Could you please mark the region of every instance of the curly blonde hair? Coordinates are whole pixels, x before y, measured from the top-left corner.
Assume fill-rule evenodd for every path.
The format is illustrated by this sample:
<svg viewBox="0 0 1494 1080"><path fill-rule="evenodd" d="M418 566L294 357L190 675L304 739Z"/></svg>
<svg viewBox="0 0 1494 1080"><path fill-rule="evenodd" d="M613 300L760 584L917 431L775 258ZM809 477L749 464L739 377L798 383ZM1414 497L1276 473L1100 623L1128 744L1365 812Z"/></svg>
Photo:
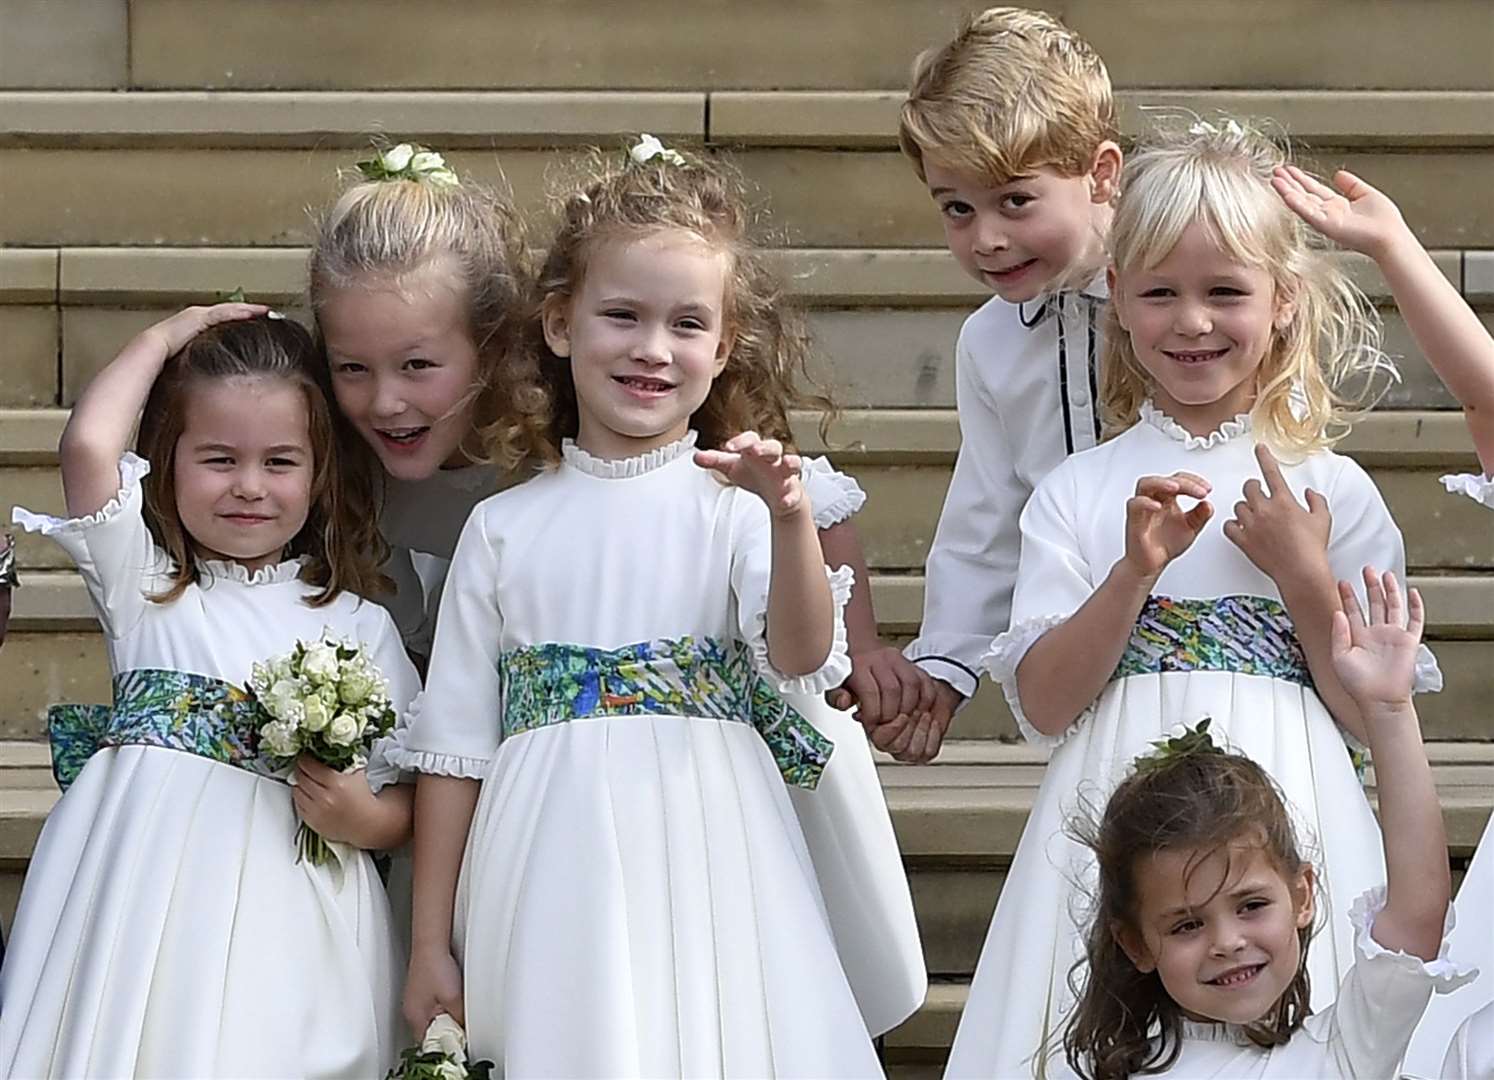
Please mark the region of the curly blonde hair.
<svg viewBox="0 0 1494 1080"><path fill-rule="evenodd" d="M1378 312L1313 233L1279 198L1270 184L1274 170L1290 161L1286 148L1259 131L1234 119L1210 122L1186 117L1163 121L1139 142L1124 171L1108 242L1113 267L1120 277L1130 268L1152 268L1164 260L1190 225L1201 222L1214 243L1234 261L1269 272L1278 297L1290 304L1289 320L1275 328L1259 369L1252 415L1253 429L1279 453L1298 458L1342 439L1373 391L1369 378L1358 401L1340 395L1349 379L1395 370L1381 348L1382 328ZM1152 394L1152 381L1138 360L1112 299L1105 316L1101 405L1106 426L1112 436L1136 423L1142 401Z"/></svg>
<svg viewBox="0 0 1494 1080"><path fill-rule="evenodd" d="M661 156L639 163L629 156L593 151L582 164L583 179L560 197L559 225L525 303L523 317L498 385L500 417L483 431L487 452L501 468L514 468L526 460L559 461L562 441L578 434L579 413L569 361L557 357L544 339L545 305L574 297L581 288L589 260L601 243L635 240L669 230L684 232L728 256L723 317L724 335L734 341L728 360L692 421L702 448L713 448L749 428L792 446L788 409L813 405L822 412L822 432L835 408L823 394L802 392L800 386L814 386L807 369L813 348L804 320L748 234L754 224L742 178L728 164L691 154L672 162Z"/></svg>

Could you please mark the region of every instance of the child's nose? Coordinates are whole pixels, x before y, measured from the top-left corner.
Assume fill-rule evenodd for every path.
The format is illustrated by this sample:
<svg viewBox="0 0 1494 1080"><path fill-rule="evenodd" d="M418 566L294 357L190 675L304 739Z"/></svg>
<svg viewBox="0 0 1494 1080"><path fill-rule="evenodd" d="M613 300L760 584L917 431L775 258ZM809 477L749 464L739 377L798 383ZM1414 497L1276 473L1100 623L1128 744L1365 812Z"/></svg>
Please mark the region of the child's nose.
<svg viewBox="0 0 1494 1080"><path fill-rule="evenodd" d="M632 353L633 359L655 365L668 363L670 359L670 352L667 341L667 336L663 328L643 328L636 336Z"/></svg>
<svg viewBox="0 0 1494 1080"><path fill-rule="evenodd" d="M991 217L977 217L976 230L976 250L986 255L1003 250L1009 246L1005 228L1000 221Z"/></svg>
<svg viewBox="0 0 1494 1080"><path fill-rule="evenodd" d="M373 414L381 419L397 416L405 411L406 403L396 379L379 379L375 383L373 406Z"/></svg>
<svg viewBox="0 0 1494 1080"><path fill-rule="evenodd" d="M1193 304L1184 304L1179 307L1175 323L1178 331L1190 336L1199 336L1209 333L1212 329L1212 320L1208 311L1203 305Z"/></svg>
<svg viewBox="0 0 1494 1080"><path fill-rule="evenodd" d="M263 497L265 493L264 477L261 469L253 467L242 467L234 472L233 494L240 498L251 499L257 499Z"/></svg>

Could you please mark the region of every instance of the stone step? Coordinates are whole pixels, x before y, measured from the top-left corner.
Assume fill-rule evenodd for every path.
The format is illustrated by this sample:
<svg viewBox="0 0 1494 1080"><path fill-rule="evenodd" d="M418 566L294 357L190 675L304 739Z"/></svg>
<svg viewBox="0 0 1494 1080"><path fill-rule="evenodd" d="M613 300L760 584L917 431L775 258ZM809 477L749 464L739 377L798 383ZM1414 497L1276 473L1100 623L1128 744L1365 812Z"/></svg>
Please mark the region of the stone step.
<svg viewBox="0 0 1494 1080"><path fill-rule="evenodd" d="M570 88L631 89L902 88L914 54L947 38L972 3L939 0L913 5L891 0L834 0L821 4L695 5L649 0L630 5L625 20L604 0L574 0L562 8L537 0L485 5L446 0L414 6L395 0L263 0L253 5L221 0L6 0L6 37L0 40L0 85L16 87L177 88ZM1262 0L1246 6L1227 0L1050 0L1044 4L1082 32L1104 56L1117 86L1221 87L1494 88L1488 57L1494 45L1494 25L1479 0Z"/></svg>
<svg viewBox="0 0 1494 1080"><path fill-rule="evenodd" d="M17 245L281 245L306 243L312 227L308 209L328 205L343 187L338 171L350 168L354 155L345 149L170 147L78 148L77 146L0 147L0 235ZM732 157L771 209L771 229L802 247L937 247L943 243L942 225L926 190L899 153L891 150L750 146ZM1494 146L1338 147L1319 145L1303 162L1321 172L1347 167L1393 196L1424 243L1433 247L1494 247L1494 221L1486 211L1486 179L1494 162ZM553 204L547 199L572 152L527 148L457 149L446 157L463 176L513 190L517 204L544 234Z"/></svg>
<svg viewBox="0 0 1494 1080"><path fill-rule="evenodd" d="M10 345L10 375L0 387L0 407L70 404L85 384L134 333L187 302L209 302L241 285L251 296L296 310L304 283L303 248L70 248L0 250L0 333ZM791 290L810 308L809 321L820 347L814 375L846 406L882 408L951 407L954 403L953 345L966 314L989 297L960 272L947 252L924 249L777 249L773 253ZM1344 265L1384 308L1387 352L1400 358L1401 382L1389 386L1381 405L1396 408L1444 408L1455 404L1420 355L1388 297L1384 283L1367 259L1345 256ZM1438 264L1494 328L1494 250L1440 250Z"/></svg>
<svg viewBox="0 0 1494 1080"><path fill-rule="evenodd" d="M39 739L47 705L58 701L103 701L109 693L107 656L80 578L72 571L24 572L23 587L15 592L12 629L0 656L0 738ZM1492 740L1487 702L1494 700L1494 645L1494 576L1411 576L1411 582L1425 595L1431 620L1429 635L1445 677L1444 691L1421 697L1419 707L1428 739ZM885 638L901 645L914 632L921 615L923 581L921 576L873 575L873 595ZM1017 739L1016 728L999 687L985 679L969 704L956 716L950 737L965 739Z"/></svg>

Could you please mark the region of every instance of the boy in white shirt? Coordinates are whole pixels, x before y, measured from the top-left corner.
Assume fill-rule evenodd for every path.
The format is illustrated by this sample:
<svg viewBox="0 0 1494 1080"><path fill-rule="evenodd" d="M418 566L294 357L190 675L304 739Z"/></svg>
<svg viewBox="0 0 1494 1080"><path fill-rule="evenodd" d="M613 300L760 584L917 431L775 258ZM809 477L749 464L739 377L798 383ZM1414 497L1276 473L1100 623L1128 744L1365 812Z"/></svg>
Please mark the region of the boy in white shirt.
<svg viewBox="0 0 1494 1080"><path fill-rule="evenodd" d="M1042 11L993 7L966 20L952 41L919 57L901 116L899 142L942 215L947 245L962 268L996 294L962 326L956 349L956 399L963 442L927 563L922 629L904 654L936 679L936 707L920 719L874 715L860 708L875 744L904 760L926 761L935 757L954 711L976 691L979 658L1007 626L1020 549L1019 516L1036 483L1068 455L1098 443L1103 428L1097 405L1098 308L1106 298L1104 244L1121 167L1110 82L1103 61L1081 37Z"/></svg>

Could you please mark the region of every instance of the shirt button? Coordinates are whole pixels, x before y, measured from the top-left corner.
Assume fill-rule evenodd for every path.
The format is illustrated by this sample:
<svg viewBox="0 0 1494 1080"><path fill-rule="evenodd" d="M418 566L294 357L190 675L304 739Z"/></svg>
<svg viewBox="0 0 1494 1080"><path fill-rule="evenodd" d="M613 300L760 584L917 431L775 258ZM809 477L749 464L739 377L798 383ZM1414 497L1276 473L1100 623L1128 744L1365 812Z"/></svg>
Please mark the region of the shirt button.
<svg viewBox="0 0 1494 1080"><path fill-rule="evenodd" d="M1078 408L1084 408L1088 406L1091 401L1087 392L1083 390L1075 390L1070 395L1070 402L1073 407Z"/></svg>

